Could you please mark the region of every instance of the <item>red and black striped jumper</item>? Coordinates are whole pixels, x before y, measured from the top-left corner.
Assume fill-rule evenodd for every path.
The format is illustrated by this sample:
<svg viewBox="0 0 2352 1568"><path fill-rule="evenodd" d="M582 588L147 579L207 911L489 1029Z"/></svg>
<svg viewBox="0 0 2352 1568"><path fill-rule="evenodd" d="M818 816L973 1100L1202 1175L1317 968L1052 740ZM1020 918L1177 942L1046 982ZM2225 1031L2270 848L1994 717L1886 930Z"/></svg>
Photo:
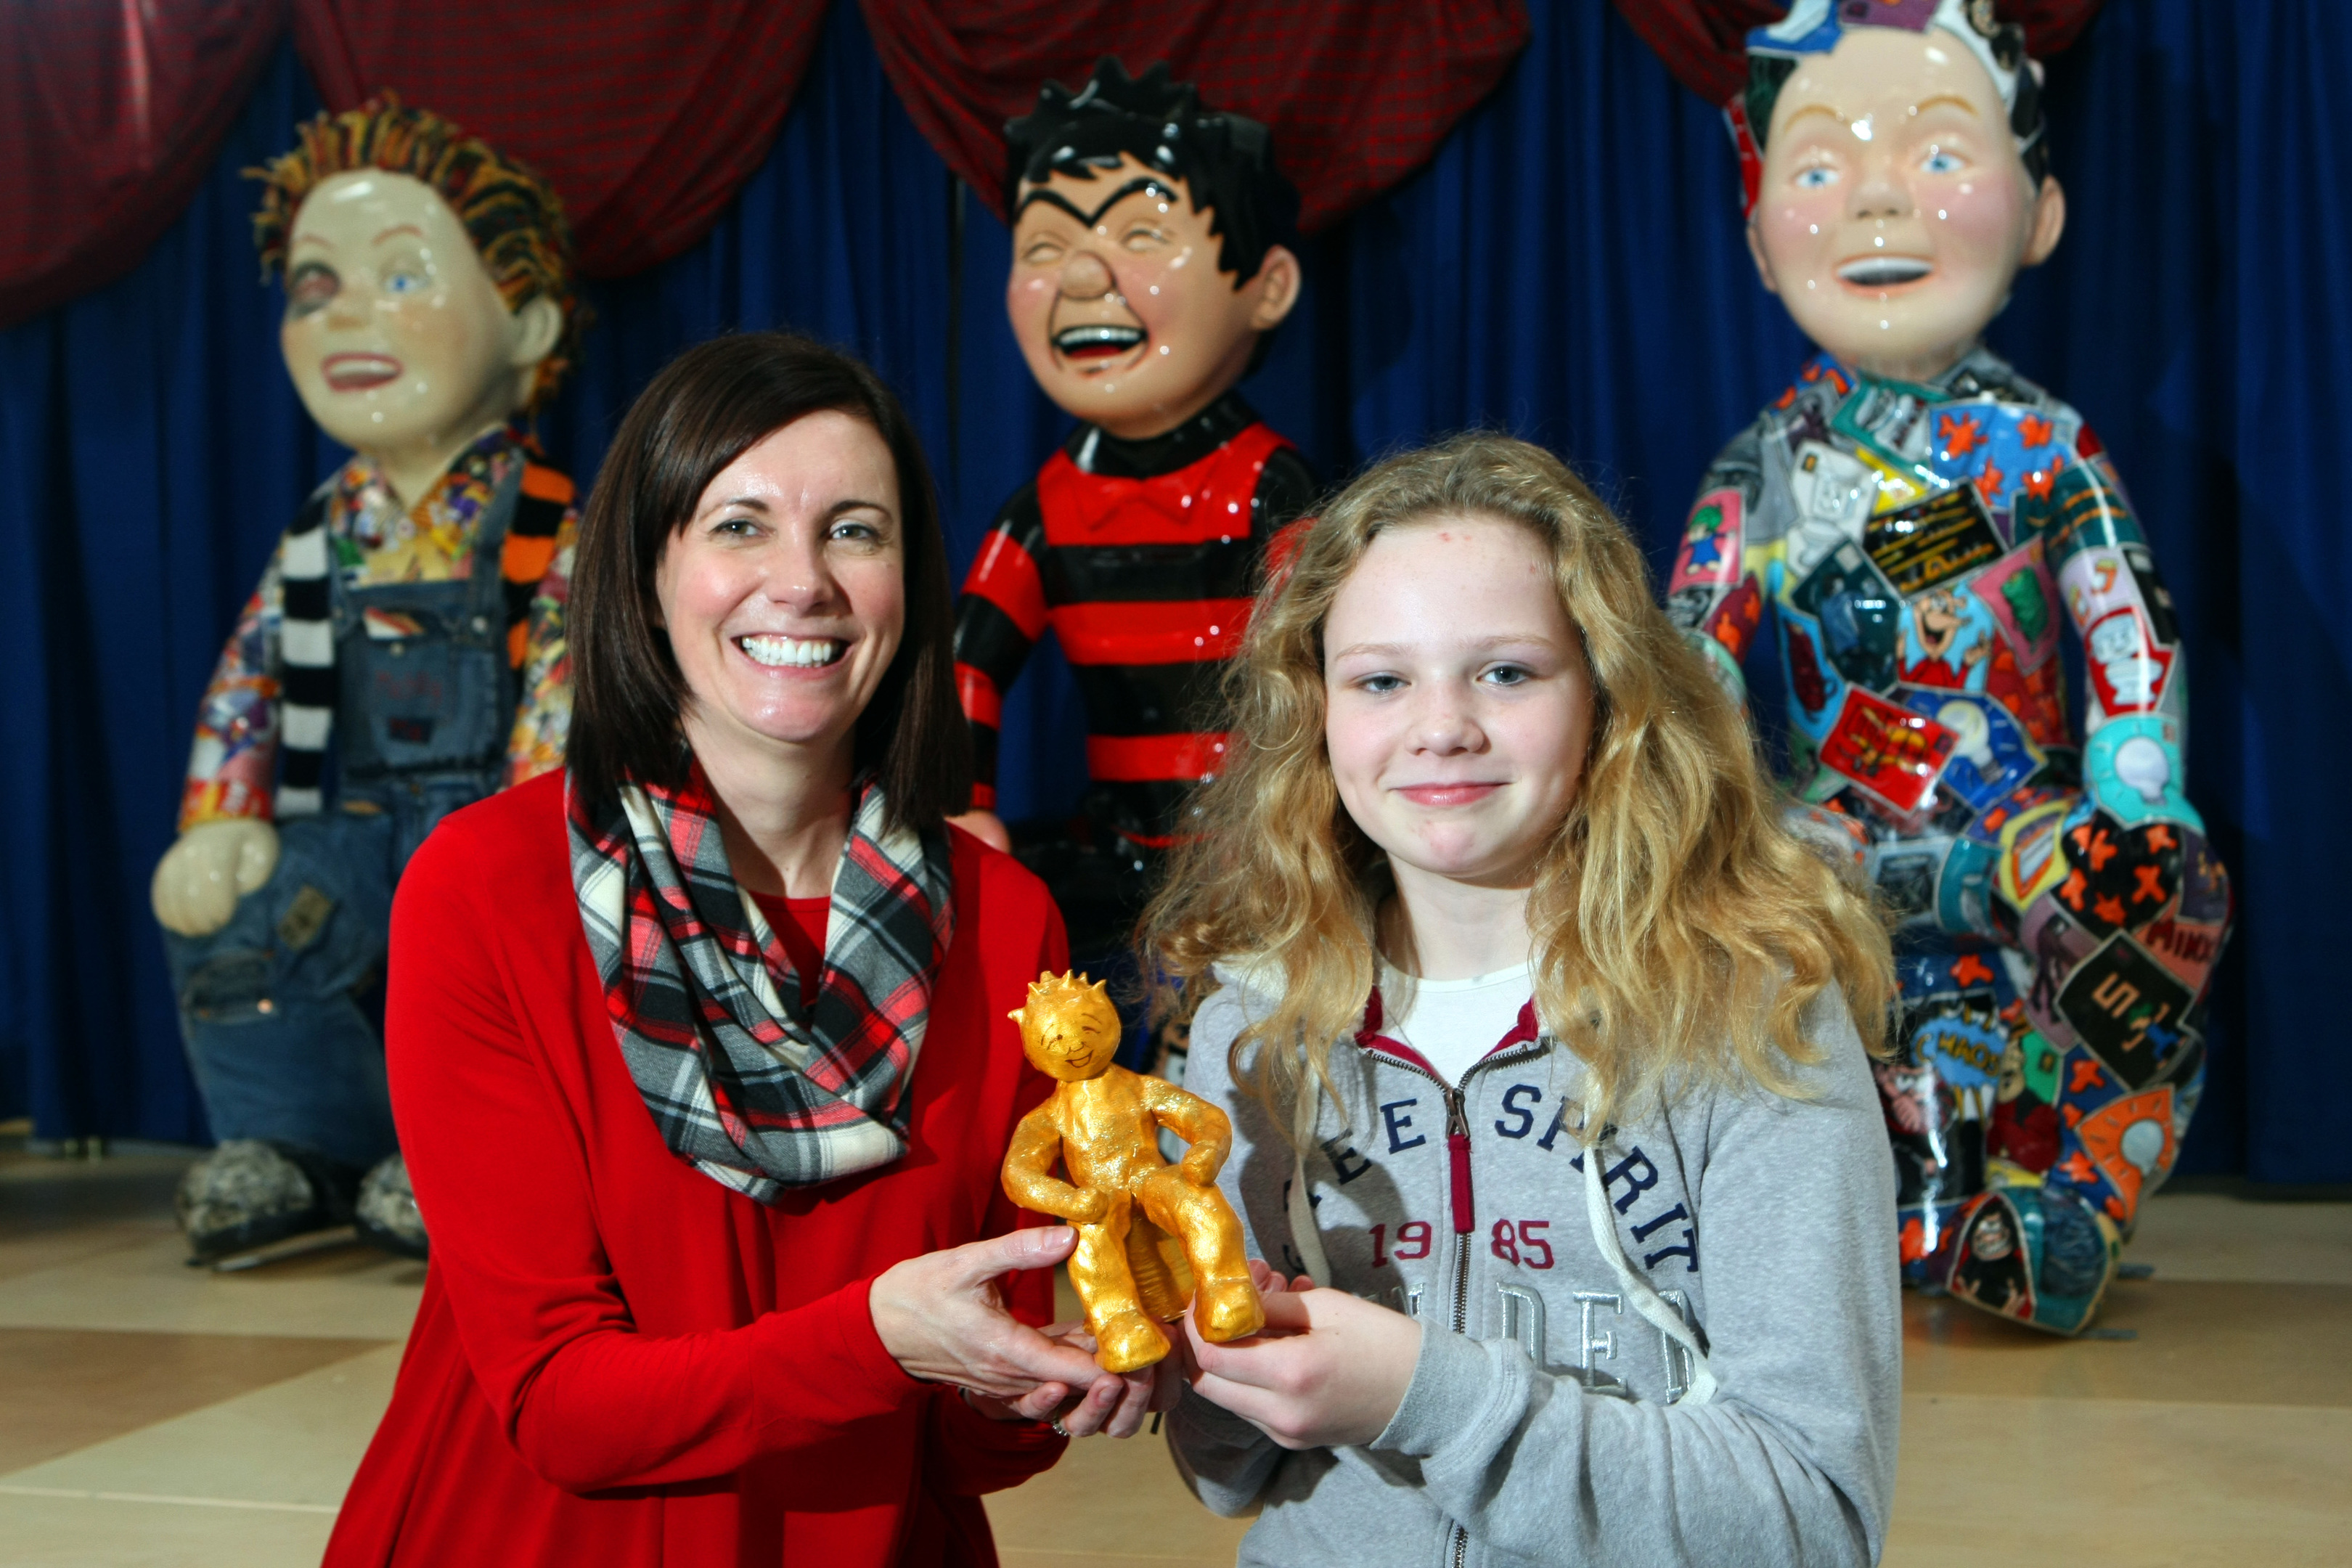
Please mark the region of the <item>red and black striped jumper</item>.
<svg viewBox="0 0 2352 1568"><path fill-rule="evenodd" d="M973 732L977 806L994 810L997 744L1003 700L1034 644L1050 626L1075 674L1088 717L1089 807L1132 844L1154 850L1173 841L1188 789L1220 770L1228 724L1217 688L1223 663L1237 650L1268 542L1312 505L1317 486L1293 445L1270 430L1239 395L1230 392L1172 431L1142 440L1126 440L1082 422L1056 455L1004 507L974 561L959 606L955 647L958 694Z"/></svg>

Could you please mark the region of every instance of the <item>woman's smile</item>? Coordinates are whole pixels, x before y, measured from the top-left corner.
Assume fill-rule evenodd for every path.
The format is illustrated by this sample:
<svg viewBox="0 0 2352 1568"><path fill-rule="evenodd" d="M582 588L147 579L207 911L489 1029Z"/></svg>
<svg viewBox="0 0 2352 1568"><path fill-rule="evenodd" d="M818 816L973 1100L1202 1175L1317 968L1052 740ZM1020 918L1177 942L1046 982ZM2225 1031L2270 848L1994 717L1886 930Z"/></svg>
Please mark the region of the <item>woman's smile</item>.
<svg viewBox="0 0 2352 1568"><path fill-rule="evenodd" d="M798 637L782 634L744 634L733 638L736 647L752 662L766 669L789 670L829 669L840 662L849 645L845 640L833 637Z"/></svg>

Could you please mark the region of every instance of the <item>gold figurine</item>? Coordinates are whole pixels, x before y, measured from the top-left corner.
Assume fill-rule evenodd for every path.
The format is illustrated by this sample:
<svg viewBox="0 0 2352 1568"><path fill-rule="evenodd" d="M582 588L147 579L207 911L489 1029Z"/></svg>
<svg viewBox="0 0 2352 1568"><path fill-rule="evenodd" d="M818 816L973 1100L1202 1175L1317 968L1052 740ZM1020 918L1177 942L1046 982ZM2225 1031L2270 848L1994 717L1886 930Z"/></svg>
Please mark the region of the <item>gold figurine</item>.
<svg viewBox="0 0 2352 1568"><path fill-rule="evenodd" d="M1214 1181L1231 1149L1231 1123L1219 1109L1162 1079L1114 1065L1121 1026L1104 984L1042 973L1011 1017L1020 1024L1026 1058L1058 1083L1052 1096L1023 1119L1002 1167L1004 1190L1020 1207L1061 1217L1079 1231L1067 1268L1105 1369L1118 1373L1151 1365L1168 1353L1171 1343L1160 1323L1181 1317L1198 1291L1197 1321L1203 1339L1223 1343L1255 1333L1265 1322L1262 1302L1247 1270L1241 1224ZM1192 1146L1173 1167L1160 1153L1156 1130L1164 1124ZM1057 1156L1067 1168L1068 1183L1051 1174Z"/></svg>

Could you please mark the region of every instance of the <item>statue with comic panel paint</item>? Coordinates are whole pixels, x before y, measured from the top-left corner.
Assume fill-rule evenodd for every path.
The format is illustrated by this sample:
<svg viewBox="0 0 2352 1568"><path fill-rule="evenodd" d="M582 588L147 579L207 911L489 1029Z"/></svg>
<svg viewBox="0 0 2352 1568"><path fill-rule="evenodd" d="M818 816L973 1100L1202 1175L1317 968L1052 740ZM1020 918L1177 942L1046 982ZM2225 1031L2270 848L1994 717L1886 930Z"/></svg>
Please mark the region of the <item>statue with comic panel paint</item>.
<svg viewBox="0 0 2352 1568"><path fill-rule="evenodd" d="M2202 1085L2204 1004L2232 912L2229 879L2183 790L2187 680L2173 608L2115 466L2083 416L1989 352L1980 340L2021 268L2046 259L2063 231L2065 197L2047 169L2038 66L1989 0L1800 0L1783 21L1748 37L1749 87L1730 110L1749 201L1748 237L1760 279L1822 352L1714 461L1691 512L1668 586L1668 605L1737 696L1768 596L1778 615L1799 828L1873 883L1905 921L1896 944L1905 1007L1897 1058L1875 1069L1898 1165L1905 1278L2059 1334L2080 1331L2095 1313L2142 1202L2168 1174ZM2058 645L2079 638L2088 677L2080 725L2070 718Z"/></svg>

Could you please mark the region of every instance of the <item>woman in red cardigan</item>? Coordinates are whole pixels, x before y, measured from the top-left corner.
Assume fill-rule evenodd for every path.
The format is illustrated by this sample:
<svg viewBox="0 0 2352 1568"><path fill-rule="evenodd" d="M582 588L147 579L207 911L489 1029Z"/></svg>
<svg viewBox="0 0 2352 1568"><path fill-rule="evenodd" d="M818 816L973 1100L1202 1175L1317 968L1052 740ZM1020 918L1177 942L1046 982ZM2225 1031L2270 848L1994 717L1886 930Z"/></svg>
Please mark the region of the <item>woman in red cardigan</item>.
<svg viewBox="0 0 2352 1568"><path fill-rule="evenodd" d="M623 422L583 522L571 579L575 700L568 767L451 816L416 854L394 909L385 1037L395 1114L435 1249L390 1409L353 1483L327 1554L329 1564L987 1564L996 1560L978 1499L1051 1466L1068 1435L1136 1430L1150 1382L1100 1374L1080 1342L1041 1333L1068 1229L1021 1229L996 1176L1010 1131L1049 1086L1026 1067L1010 1019L1027 979L1065 962L1061 921L1034 877L943 821L968 801L968 738L954 699L947 567L929 477L904 411L863 365L799 338L744 333L690 350L658 376Z"/></svg>

